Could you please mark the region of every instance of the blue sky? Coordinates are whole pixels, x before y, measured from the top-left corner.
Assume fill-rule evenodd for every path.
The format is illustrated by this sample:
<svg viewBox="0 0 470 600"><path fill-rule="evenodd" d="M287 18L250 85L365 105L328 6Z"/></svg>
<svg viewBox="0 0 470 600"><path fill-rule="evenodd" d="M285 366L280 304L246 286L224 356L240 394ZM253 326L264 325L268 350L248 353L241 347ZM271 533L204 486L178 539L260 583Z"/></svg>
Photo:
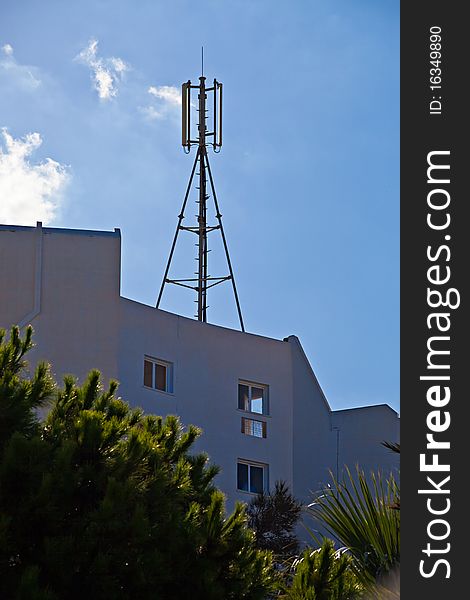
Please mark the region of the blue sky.
<svg viewBox="0 0 470 600"><path fill-rule="evenodd" d="M0 163L0 222L31 224L39 220L51 226L100 229L122 228L122 294L150 305L155 303L193 158L182 153L178 91L182 82L200 76L200 45L205 47L205 74L224 83L224 145L221 153L210 157L247 331L277 338L298 335L333 409L386 402L398 409L399 379L399 2L366 0L273 2L268 0L134 1L84 0L80 2L3 0L0 9ZM231 327L238 325L229 286L221 285L209 298L209 321ZM194 310L192 292L177 289L165 292L161 308L191 316ZM194 248L183 243L175 257L175 268L181 276L194 268ZM215 237L210 258L216 272L225 269Z"/></svg>

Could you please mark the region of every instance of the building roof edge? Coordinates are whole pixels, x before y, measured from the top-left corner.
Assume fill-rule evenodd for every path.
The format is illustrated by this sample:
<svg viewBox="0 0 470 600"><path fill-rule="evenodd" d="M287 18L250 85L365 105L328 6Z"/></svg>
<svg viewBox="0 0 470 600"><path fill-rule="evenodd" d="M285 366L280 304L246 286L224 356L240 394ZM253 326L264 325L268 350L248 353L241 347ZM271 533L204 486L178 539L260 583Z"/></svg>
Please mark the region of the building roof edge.
<svg viewBox="0 0 470 600"><path fill-rule="evenodd" d="M121 232L119 228L115 228L114 231L93 230L83 229L58 228L56 227L43 227L41 222L38 222L36 226L0 224L0 231L9 231L13 232L18 231L32 231L41 228L44 234L51 234L58 233L56 234L75 235L93 236L112 237L121 237Z"/></svg>

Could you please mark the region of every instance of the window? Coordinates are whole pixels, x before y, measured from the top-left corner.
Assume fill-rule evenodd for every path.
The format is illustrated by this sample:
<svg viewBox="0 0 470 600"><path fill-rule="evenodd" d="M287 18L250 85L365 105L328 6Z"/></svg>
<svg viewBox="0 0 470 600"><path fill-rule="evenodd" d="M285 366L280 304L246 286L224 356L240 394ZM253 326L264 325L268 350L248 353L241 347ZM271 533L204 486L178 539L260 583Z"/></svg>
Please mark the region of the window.
<svg viewBox="0 0 470 600"><path fill-rule="evenodd" d="M268 414L268 387L264 385L244 382L240 382L238 386L238 408L244 411L261 414Z"/></svg>
<svg viewBox="0 0 470 600"><path fill-rule="evenodd" d="M254 493L260 493L267 490L267 473L268 465L255 464L239 461L237 464L237 489L243 491Z"/></svg>
<svg viewBox="0 0 470 600"><path fill-rule="evenodd" d="M260 438L266 438L267 433L266 430L266 422L251 419L243 417L241 419L241 432L247 435Z"/></svg>
<svg viewBox="0 0 470 600"><path fill-rule="evenodd" d="M150 388L165 392L172 393L173 391L173 365L169 362L145 356L144 361L144 386Z"/></svg>

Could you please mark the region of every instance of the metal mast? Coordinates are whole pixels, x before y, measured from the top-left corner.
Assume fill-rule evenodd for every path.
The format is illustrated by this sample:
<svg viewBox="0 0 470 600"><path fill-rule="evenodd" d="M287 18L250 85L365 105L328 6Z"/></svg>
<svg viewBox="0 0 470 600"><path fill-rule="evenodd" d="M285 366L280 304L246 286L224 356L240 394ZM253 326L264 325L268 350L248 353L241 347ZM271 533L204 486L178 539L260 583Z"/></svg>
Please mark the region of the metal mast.
<svg viewBox="0 0 470 600"><path fill-rule="evenodd" d="M185 152L189 153L192 145L197 145L196 154L174 237L156 305L159 308L165 284L169 283L195 290L197 294L197 319L203 322L207 322L207 293L210 288L226 281L231 281L241 330L245 331L240 305L223 225L206 147L211 144L215 153L219 152L222 145L222 84L215 79L212 86L206 88L206 79L202 74L197 85L192 85L190 80L182 85L182 144ZM198 264L197 277L178 279L170 278L169 274L171 263L179 234L182 230L197 234L198 255L196 259ZM216 230L220 231L228 268L228 275L211 277L208 272L208 233ZM193 183L196 167L198 167L198 205L197 226L183 226L184 214ZM197 127L198 135L196 139L191 139L191 90L198 90L198 122ZM212 196L217 224L207 225L207 201ZM208 94L212 94L213 100L212 131L208 131L207 126L208 113L207 104Z"/></svg>
<svg viewBox="0 0 470 600"><path fill-rule="evenodd" d="M207 261L208 257L207 238L207 209L206 178L205 155L206 133L206 104L205 79L202 75L200 78L199 109L199 122L198 126L199 138L199 204L198 227L198 285L197 289L198 297L198 320L206 322L207 318Z"/></svg>

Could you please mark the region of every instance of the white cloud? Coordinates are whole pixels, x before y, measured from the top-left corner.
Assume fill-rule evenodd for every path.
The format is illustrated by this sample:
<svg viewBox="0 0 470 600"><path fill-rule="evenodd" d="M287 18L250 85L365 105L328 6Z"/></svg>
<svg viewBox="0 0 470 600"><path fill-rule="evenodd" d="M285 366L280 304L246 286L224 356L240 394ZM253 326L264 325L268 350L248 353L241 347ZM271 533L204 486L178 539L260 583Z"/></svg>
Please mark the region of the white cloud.
<svg viewBox="0 0 470 600"><path fill-rule="evenodd" d="M2 73L7 77L8 83L12 82L25 90L30 91L37 89L41 85L41 81L38 75L38 69L34 67L26 65L22 65L18 63L14 55L13 47L8 42L1 47L1 53L4 57L0 56L0 76Z"/></svg>
<svg viewBox="0 0 470 600"><path fill-rule="evenodd" d="M165 103L174 106L181 106L182 102L181 95L181 90L173 86L149 86L148 93L161 100Z"/></svg>
<svg viewBox="0 0 470 600"><path fill-rule="evenodd" d="M29 159L31 155L42 143L42 139L39 133L30 133L22 138L14 139L5 128L1 130L4 144L0 144L0 222L7 224L34 224L38 221L51 222L57 214L60 207L63 192L69 179L67 167L49 158L38 164L32 164Z"/></svg>
<svg viewBox="0 0 470 600"><path fill-rule="evenodd" d="M98 57L98 40L92 39L89 43L74 59L88 66L91 70L95 89L98 93L100 100L109 100L117 95L118 89L118 85L122 79L124 73L130 69L129 65L120 58L115 57L105 58Z"/></svg>
<svg viewBox="0 0 470 600"><path fill-rule="evenodd" d="M13 53L13 48L10 44L6 43L8 44L3 45L1 49L4 55L5 54L7 56L11 56Z"/></svg>
<svg viewBox="0 0 470 600"><path fill-rule="evenodd" d="M148 93L155 98L156 102L141 109L144 114L149 120L162 119L170 116L174 116L180 108L182 103L181 96L181 90L174 86L150 86L148 89Z"/></svg>
<svg viewBox="0 0 470 600"><path fill-rule="evenodd" d="M163 118L164 116L162 112L157 110L154 106L149 105L144 107L139 107L141 111L148 120L154 120Z"/></svg>

